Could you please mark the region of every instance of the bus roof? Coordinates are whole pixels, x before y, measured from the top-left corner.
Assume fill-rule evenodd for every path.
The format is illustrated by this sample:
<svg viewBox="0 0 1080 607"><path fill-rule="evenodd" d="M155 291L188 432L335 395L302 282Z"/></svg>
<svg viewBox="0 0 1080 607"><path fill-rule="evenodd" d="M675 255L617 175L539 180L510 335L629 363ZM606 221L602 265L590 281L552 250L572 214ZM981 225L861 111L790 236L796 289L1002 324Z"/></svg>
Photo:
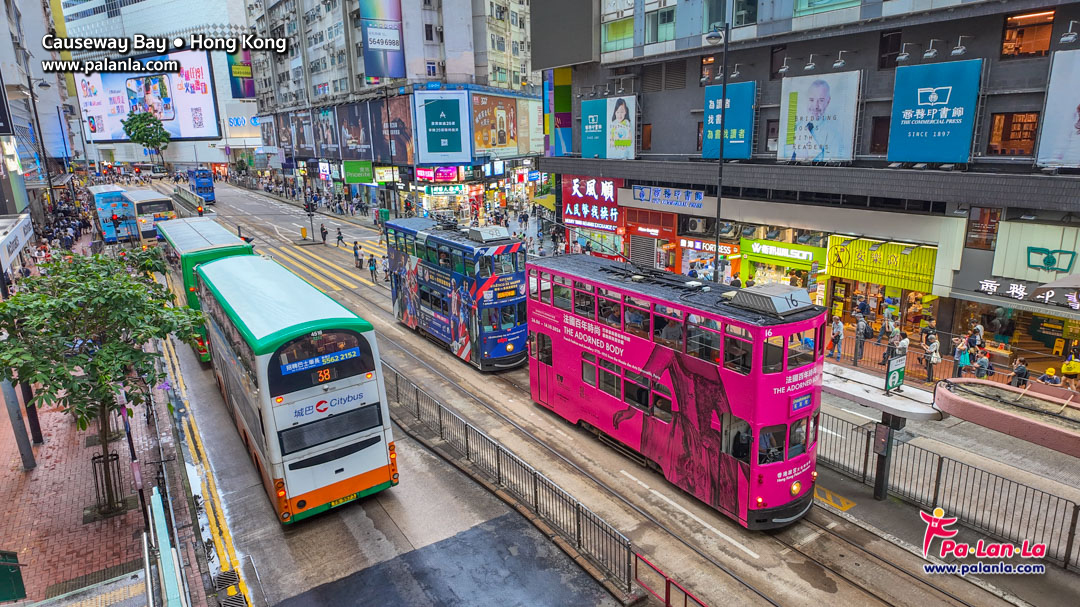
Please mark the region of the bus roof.
<svg viewBox="0 0 1080 607"><path fill-rule="evenodd" d="M126 191L124 195L129 201L137 203L152 200L171 200L170 196L161 193L155 190L143 189Z"/></svg>
<svg viewBox="0 0 1080 607"><path fill-rule="evenodd" d="M471 237L469 229L453 229L446 226L450 224L444 224L429 218L400 218L386 222L387 227L397 229L404 229L409 232L418 233L422 232L448 242L463 245L471 250L512 244L516 241L508 236L506 237L480 241Z"/></svg>
<svg viewBox="0 0 1080 607"><path fill-rule="evenodd" d="M197 271L257 355L271 353L284 342L322 329L343 328L364 332L373 330L372 325L270 258L248 255L227 257L199 265Z"/></svg>
<svg viewBox="0 0 1080 607"><path fill-rule="evenodd" d="M95 195L105 193L125 192L125 189L119 186L112 184L105 184L101 185L90 186L88 189L91 195Z"/></svg>
<svg viewBox="0 0 1080 607"><path fill-rule="evenodd" d="M825 308L811 304L806 290L785 285L762 285L746 288L738 288L659 270L649 270L628 266L624 263L586 254L534 258L529 260L529 266L561 272L602 286L640 294L678 306L726 317L754 326L768 326L809 320L825 312ZM686 286L697 281L698 287ZM710 287L707 292L701 287Z"/></svg>
<svg viewBox="0 0 1080 607"><path fill-rule="evenodd" d="M194 251L220 247L235 246L252 246L219 224L209 217L197 217L163 221L158 223L157 227L165 238L181 256Z"/></svg>

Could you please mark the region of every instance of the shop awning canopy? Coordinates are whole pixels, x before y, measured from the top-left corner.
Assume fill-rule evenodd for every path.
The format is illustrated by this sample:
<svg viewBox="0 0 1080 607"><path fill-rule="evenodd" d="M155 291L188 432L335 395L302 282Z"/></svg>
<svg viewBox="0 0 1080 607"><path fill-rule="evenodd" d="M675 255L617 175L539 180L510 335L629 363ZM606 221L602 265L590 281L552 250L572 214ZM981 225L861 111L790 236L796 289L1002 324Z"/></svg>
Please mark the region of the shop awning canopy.
<svg viewBox="0 0 1080 607"><path fill-rule="evenodd" d="M950 293L950 297L1005 308L1009 308L1056 317L1080 321L1080 311L1065 307L1003 297L997 297L975 292L954 290Z"/></svg>
<svg viewBox="0 0 1080 607"><path fill-rule="evenodd" d="M1073 274L1049 283L1044 284L1034 290L1032 297L1037 296L1049 291L1080 291L1080 274Z"/></svg>

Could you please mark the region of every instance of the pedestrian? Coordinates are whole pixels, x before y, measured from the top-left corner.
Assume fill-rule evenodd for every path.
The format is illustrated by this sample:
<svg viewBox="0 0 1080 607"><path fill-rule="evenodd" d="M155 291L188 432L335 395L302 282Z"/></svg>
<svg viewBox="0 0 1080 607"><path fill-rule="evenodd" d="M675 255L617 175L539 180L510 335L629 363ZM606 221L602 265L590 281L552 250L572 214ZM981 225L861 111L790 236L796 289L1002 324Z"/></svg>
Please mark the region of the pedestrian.
<svg viewBox="0 0 1080 607"><path fill-rule="evenodd" d="M927 319L927 325L920 330L921 341L925 346L930 336L936 337L937 335L936 322L934 318L931 317Z"/></svg>
<svg viewBox="0 0 1080 607"><path fill-rule="evenodd" d="M360 268L363 255L362 247L359 245L358 241L354 241L353 249L354 255L354 262L356 268Z"/></svg>
<svg viewBox="0 0 1080 607"><path fill-rule="evenodd" d="M858 297L857 312L865 317L863 318L869 317L870 313L870 308L866 300L865 296L861 295Z"/></svg>
<svg viewBox="0 0 1080 607"><path fill-rule="evenodd" d="M843 324L839 316L835 315L832 317L831 334L831 338L828 346L829 350L826 356L831 357L835 351L836 360L840 362L842 350L841 345L843 337Z"/></svg>
<svg viewBox="0 0 1080 607"><path fill-rule="evenodd" d="M872 329L867 322L864 316L860 313L855 313L856 320L855 337L855 349L853 357L853 362L856 367L863 356L864 345L869 332L872 336Z"/></svg>
<svg viewBox="0 0 1080 607"><path fill-rule="evenodd" d="M875 343L880 344L883 337L891 338L892 335L895 329L895 324L892 318L892 312L891 308L886 307L884 311L884 317Z"/></svg>
<svg viewBox="0 0 1080 607"><path fill-rule="evenodd" d="M320 224L320 232L323 245L325 245L327 238L328 234L328 230L325 226L325 224Z"/></svg>
<svg viewBox="0 0 1080 607"><path fill-rule="evenodd" d="M377 282L378 279L377 274L377 262L374 254L369 254L368 263L368 268L373 282Z"/></svg>
<svg viewBox="0 0 1080 607"><path fill-rule="evenodd" d="M384 276L383 281L389 281L389 261L387 255L383 255L381 259L381 268Z"/></svg>
<svg viewBox="0 0 1080 607"><path fill-rule="evenodd" d="M1080 362L1074 354L1070 354L1066 361L1062 364L1061 369L1063 381L1063 385L1074 392L1077 388L1077 379L1080 374Z"/></svg>
<svg viewBox="0 0 1080 607"><path fill-rule="evenodd" d="M748 288L752 287L755 285L755 281L752 279L748 279L745 284L745 287Z"/></svg>
<svg viewBox="0 0 1080 607"><path fill-rule="evenodd" d="M939 352L940 346L936 335L929 335L923 345L925 352L923 359L926 369L928 383L934 383L934 369L937 364L941 362L941 357Z"/></svg>
<svg viewBox="0 0 1080 607"><path fill-rule="evenodd" d="M344 237L340 227L338 227L336 233L336 240L335 247L339 247L345 244Z"/></svg>
<svg viewBox="0 0 1080 607"><path fill-rule="evenodd" d="M740 276L739 272L735 272L729 285L736 288L742 288L742 283L740 279Z"/></svg>
<svg viewBox="0 0 1080 607"><path fill-rule="evenodd" d="M1061 383L1061 379L1055 375L1055 368L1048 368L1045 373L1035 380L1041 383L1052 385L1058 385Z"/></svg>
<svg viewBox="0 0 1080 607"><path fill-rule="evenodd" d="M993 372L988 353L986 350L982 350L978 353L978 357L974 365L976 378L982 379L990 376Z"/></svg>
<svg viewBox="0 0 1080 607"><path fill-rule="evenodd" d="M966 367L970 366L971 362L970 357L970 350L967 341L958 337L953 339L954 347L953 357L954 359L954 368L952 377L961 377L963 372Z"/></svg>
<svg viewBox="0 0 1080 607"><path fill-rule="evenodd" d="M895 355L898 356L906 356L910 343L909 337L907 333L903 331L899 332L900 339L898 343Z"/></svg>
<svg viewBox="0 0 1080 607"><path fill-rule="evenodd" d="M982 349L984 346L983 333L983 329L982 325L976 325L967 339L967 344L969 349L974 350Z"/></svg>
<svg viewBox="0 0 1080 607"><path fill-rule="evenodd" d="M894 328L889 338L882 356L880 365L887 365L888 360L896 356L896 352L902 338L901 338L899 329Z"/></svg>
<svg viewBox="0 0 1080 607"><path fill-rule="evenodd" d="M1027 367L1027 360L1023 357L1018 357L1014 363L1013 370L1010 374L1009 377L1010 384L1020 388L1027 386L1030 374L1030 373Z"/></svg>

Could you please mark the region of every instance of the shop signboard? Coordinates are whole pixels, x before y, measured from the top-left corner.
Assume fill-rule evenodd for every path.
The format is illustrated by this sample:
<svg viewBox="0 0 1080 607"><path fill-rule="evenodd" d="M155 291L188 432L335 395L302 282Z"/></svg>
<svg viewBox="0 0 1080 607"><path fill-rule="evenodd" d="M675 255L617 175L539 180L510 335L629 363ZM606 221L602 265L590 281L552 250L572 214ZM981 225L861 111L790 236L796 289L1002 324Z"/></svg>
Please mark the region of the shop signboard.
<svg viewBox="0 0 1080 607"><path fill-rule="evenodd" d="M402 38L402 17L400 0L359 0L359 14L363 40L362 49L365 73L368 78L403 78L406 74Z"/></svg>
<svg viewBox="0 0 1080 607"><path fill-rule="evenodd" d="M518 99L473 92L471 109L474 153L479 156L494 152L498 157L518 155Z"/></svg>
<svg viewBox="0 0 1080 607"><path fill-rule="evenodd" d="M226 132L228 137L245 138L258 138L262 136L259 118L255 115L256 107L253 102L227 102L225 106L226 112Z"/></svg>
<svg viewBox="0 0 1080 607"><path fill-rule="evenodd" d="M0 243L0 264L5 272L11 270L13 260L26 245L29 241L28 235L33 229L30 215L26 214L20 217L18 222L7 234Z"/></svg>
<svg viewBox="0 0 1080 607"><path fill-rule="evenodd" d="M983 59L969 60L897 67L896 71L888 147L888 160L903 162L939 162L964 163L969 162Z"/></svg>
<svg viewBox="0 0 1080 607"><path fill-rule="evenodd" d="M541 174L539 171L530 171L528 174L528 181L532 182L540 180Z"/></svg>
<svg viewBox="0 0 1080 607"><path fill-rule="evenodd" d="M563 189L563 223L568 225L611 232L615 232L619 223L619 209L616 198L616 192L623 183L623 179L604 178L570 175L564 175L562 179Z"/></svg>
<svg viewBox="0 0 1080 607"><path fill-rule="evenodd" d="M828 254L826 260L827 274L831 277L870 283L927 293L932 292L937 248L930 246L888 242L866 239L854 239L848 236L832 235L829 239Z"/></svg>
<svg viewBox="0 0 1080 607"><path fill-rule="evenodd" d="M385 166L380 166L373 169L374 177L375 182L382 183L393 182L397 180L397 171L395 167Z"/></svg>
<svg viewBox="0 0 1080 607"><path fill-rule="evenodd" d="M417 137L419 162L424 163L468 163L473 159L470 143L470 130L467 116L468 100L468 91L460 90L451 90L429 91L415 91L413 95L417 122L416 129L425 135Z"/></svg>
<svg viewBox="0 0 1080 607"><path fill-rule="evenodd" d="M451 184L447 185L435 185L425 186L425 194L432 196L451 196L464 195L465 191L465 186L462 184Z"/></svg>
<svg viewBox="0 0 1080 607"><path fill-rule="evenodd" d="M452 166L448 166L444 167L435 167L434 170L433 178L435 182L452 182L458 180L459 172L458 167Z"/></svg>
<svg viewBox="0 0 1080 607"><path fill-rule="evenodd" d="M344 178L345 184L351 184L372 183L374 180L372 164L370 161L350 160L343 161Z"/></svg>
<svg viewBox="0 0 1080 607"><path fill-rule="evenodd" d="M978 291L990 295L1022 301L1027 301L1072 308L1070 309L1080 311L1080 294L1079 290L1059 289L1042 289L1037 296L1034 292L1040 285L1026 281L1012 280L1000 277L987 277L979 280Z"/></svg>
<svg viewBox="0 0 1080 607"><path fill-rule="evenodd" d="M702 158L719 158L721 135L723 136L724 157L730 159L749 159L751 155L756 94L756 81L728 84L727 98L724 98L722 85L706 86L705 91L704 122L702 141ZM721 112L723 108L723 128L721 128Z"/></svg>
<svg viewBox="0 0 1080 607"><path fill-rule="evenodd" d="M1053 54L1052 66L1047 93L1037 156L1037 164L1041 166L1080 167L1080 117L1078 108L1077 85L1080 80L1080 50L1059 51Z"/></svg>
<svg viewBox="0 0 1080 607"><path fill-rule="evenodd" d="M820 262L826 258L827 250L821 247L816 247L794 243L785 243L762 240L741 239L740 244L744 257L750 261L766 263L784 267L796 267L802 269L809 269L814 262Z"/></svg>
<svg viewBox="0 0 1080 607"><path fill-rule="evenodd" d="M801 162L852 161L861 71L855 70L843 72L784 78L782 88L777 159Z"/></svg>
<svg viewBox="0 0 1080 607"><path fill-rule="evenodd" d="M717 248L716 243L713 241L684 238L679 238L679 245L681 248L704 252L712 254L716 252ZM728 256L740 254L741 249L739 244L719 242L719 254L722 256Z"/></svg>
<svg viewBox="0 0 1080 607"><path fill-rule="evenodd" d="M581 105L582 125L582 135L581 152L583 158L629 159L635 158L635 143L636 97L627 96L595 100L583 101Z"/></svg>
<svg viewBox="0 0 1080 607"><path fill-rule="evenodd" d="M695 210L701 210L704 206L704 192L699 190L679 189L675 188L640 186L634 185L633 190L633 200L650 203L661 206L669 207L671 211L676 212L680 209Z"/></svg>
<svg viewBox="0 0 1080 607"><path fill-rule="evenodd" d="M435 181L435 172L434 168L426 167L416 167L416 176L417 180L422 181Z"/></svg>
<svg viewBox="0 0 1080 607"><path fill-rule="evenodd" d="M501 160L497 160L491 163L493 176L501 176L505 174L505 162Z"/></svg>

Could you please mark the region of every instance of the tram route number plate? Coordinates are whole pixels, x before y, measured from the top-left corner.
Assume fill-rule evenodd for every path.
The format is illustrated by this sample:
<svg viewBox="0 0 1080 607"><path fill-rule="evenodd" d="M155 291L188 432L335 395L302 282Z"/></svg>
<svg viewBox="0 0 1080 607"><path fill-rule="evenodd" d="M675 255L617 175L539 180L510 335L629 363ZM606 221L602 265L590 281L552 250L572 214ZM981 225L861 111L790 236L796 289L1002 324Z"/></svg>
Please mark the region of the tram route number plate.
<svg viewBox="0 0 1080 607"><path fill-rule="evenodd" d="M900 356L889 359L887 367L885 390L893 390L899 387L903 384L906 365L906 356Z"/></svg>
<svg viewBox="0 0 1080 607"><path fill-rule="evenodd" d="M344 497L334 500L330 503L330 508L336 507L340 505L354 500L358 497L359 493L354 493Z"/></svg>

